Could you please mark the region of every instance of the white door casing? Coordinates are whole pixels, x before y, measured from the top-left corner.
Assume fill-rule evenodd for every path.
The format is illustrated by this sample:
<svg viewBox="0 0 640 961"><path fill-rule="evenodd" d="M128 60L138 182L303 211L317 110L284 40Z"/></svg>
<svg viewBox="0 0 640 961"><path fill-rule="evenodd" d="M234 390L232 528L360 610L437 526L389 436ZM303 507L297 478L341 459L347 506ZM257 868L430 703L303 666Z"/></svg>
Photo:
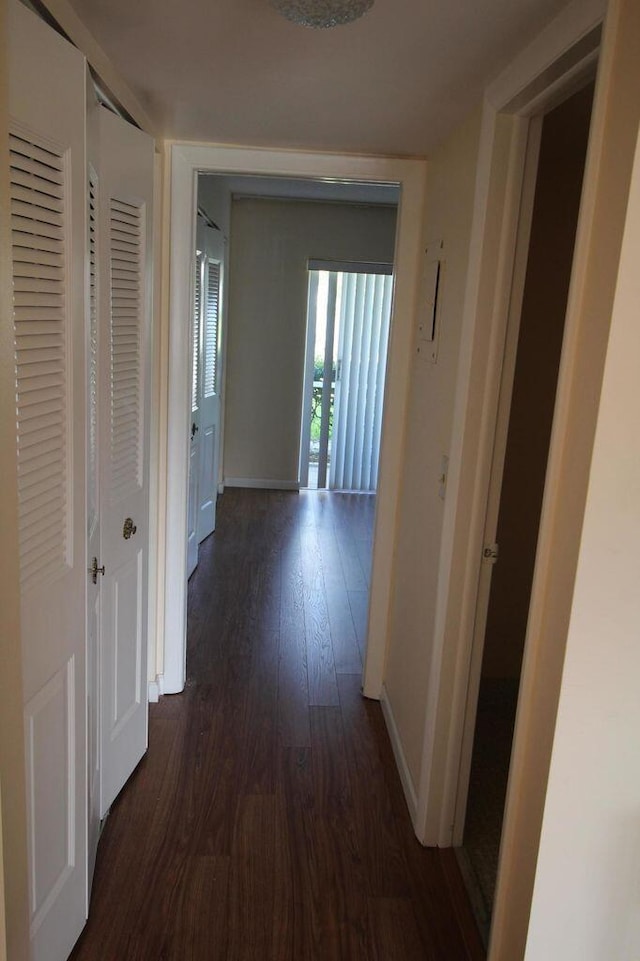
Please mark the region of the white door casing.
<svg viewBox="0 0 640 961"><path fill-rule="evenodd" d="M152 287L151 232L154 149L153 139L101 106L99 113L100 160L99 183L100 333L102 346L100 366L100 517L103 573L101 591L101 813L102 817L147 748L147 634L149 379L149 347Z"/></svg>
<svg viewBox="0 0 640 961"><path fill-rule="evenodd" d="M396 511L400 488L400 467L414 316L418 289L418 259L427 168L425 161L390 159L278 150L181 144L167 144L167 175L171 178L169 371L168 398L166 544L164 571L160 581L164 586L164 665L163 688L166 694L184 689L186 665L186 559L188 482L188 401L190 385L189 340L183 318L190 312L198 173L245 173L317 179L329 178L401 185L402 189L396 247L396 274L382 436L378 503L376 514L364 689L367 696L380 697L386 651L387 633L391 593Z"/></svg>
<svg viewBox="0 0 640 961"><path fill-rule="evenodd" d="M9 67L10 75L12 237L16 338L22 643L27 785L31 943L33 961L59 961L67 957L85 922L87 906L87 792L85 644L86 548L86 491L85 468L86 427L84 279L86 241L85 62L81 54L16 0L9 5Z"/></svg>

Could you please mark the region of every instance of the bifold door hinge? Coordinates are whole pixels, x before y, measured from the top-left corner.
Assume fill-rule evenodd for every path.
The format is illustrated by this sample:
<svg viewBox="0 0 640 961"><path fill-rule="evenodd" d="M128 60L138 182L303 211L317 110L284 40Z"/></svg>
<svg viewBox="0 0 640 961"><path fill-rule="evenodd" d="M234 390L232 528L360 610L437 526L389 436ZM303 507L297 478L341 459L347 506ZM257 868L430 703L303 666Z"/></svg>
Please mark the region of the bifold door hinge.
<svg viewBox="0 0 640 961"><path fill-rule="evenodd" d="M92 577L92 581L94 585L97 584L97 575L100 574L103 576L105 575L105 565L99 567L97 558L93 556L92 565L88 570Z"/></svg>
<svg viewBox="0 0 640 961"><path fill-rule="evenodd" d="M483 550L483 559L487 560L494 564L497 562L499 555L499 545L496 543L486 544Z"/></svg>

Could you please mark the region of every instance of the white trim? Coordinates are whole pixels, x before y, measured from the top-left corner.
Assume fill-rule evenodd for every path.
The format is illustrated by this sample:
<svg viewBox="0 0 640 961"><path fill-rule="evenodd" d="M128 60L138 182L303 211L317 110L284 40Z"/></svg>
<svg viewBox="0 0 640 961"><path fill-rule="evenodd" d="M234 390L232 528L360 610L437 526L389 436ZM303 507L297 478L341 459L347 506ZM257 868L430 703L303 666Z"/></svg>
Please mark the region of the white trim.
<svg viewBox="0 0 640 961"><path fill-rule="evenodd" d="M314 258L309 258L307 267L309 271L327 271L343 273L353 273L376 274L393 275L393 264L380 262L344 261L325 260Z"/></svg>
<svg viewBox="0 0 640 961"><path fill-rule="evenodd" d="M504 343L523 162L530 103L520 101L516 116L503 117L516 97L529 89L538 107L543 100L533 81L547 70L557 56L564 56L576 42L596 26L604 8L599 0L574 0L513 62L488 90L483 112L462 331L454 413L447 496L445 500L434 633L434 650L427 701L415 831L422 844L447 847L452 841L467 696L472 661L473 633ZM511 143L507 183L503 188L501 221L497 228L490 220L495 214L490 196L496 151L506 135ZM492 296L480 287L488 266L496 281ZM445 666L443 662L444 650L456 651ZM565 71L571 75L574 64L566 62ZM554 75L554 93L559 79Z"/></svg>
<svg viewBox="0 0 640 961"><path fill-rule="evenodd" d="M509 108L537 80L542 77L576 44L602 23L607 9L607 0L573 0L554 18L490 85L486 91L486 101L497 111L516 112L520 115L526 116L539 109L537 96L532 90L527 102L518 106L517 111ZM573 71L574 63L571 68L567 67L560 75L563 79ZM546 88L555 85L555 80L545 83Z"/></svg>
<svg viewBox="0 0 640 961"><path fill-rule="evenodd" d="M166 538L164 668L167 693L184 689L186 657L186 521L188 442L188 332L183 319L189 316L190 264L195 232L197 172L268 175L376 183L399 184L401 191L396 240L396 280L388 364L372 568L370 610L364 684L366 696L379 698L386 654L392 585L397 506L399 497L411 357L412 332L416 309L427 164L423 161L216 145L175 143L166 145L172 160L166 167L166 176L171 178L171 212L170 321Z"/></svg>
<svg viewBox="0 0 640 961"><path fill-rule="evenodd" d="M298 481L288 480L253 478L243 478L225 477L225 487L276 490L299 491L300 487Z"/></svg>
<svg viewBox="0 0 640 961"><path fill-rule="evenodd" d="M412 821L415 821L417 806L417 795L403 749L402 744L386 689L384 683L381 690L380 701L381 707L392 748L398 769L405 798Z"/></svg>
<svg viewBox="0 0 640 961"><path fill-rule="evenodd" d="M107 55L70 4L68 0L41 0L51 16L71 42L82 52L108 92L119 107L122 107L141 128L156 139L160 133L160 128L147 112Z"/></svg>
<svg viewBox="0 0 640 961"><path fill-rule="evenodd" d="M149 703L156 703L159 701L160 691L160 686L159 679L157 676L156 679L149 681L148 686L148 699Z"/></svg>

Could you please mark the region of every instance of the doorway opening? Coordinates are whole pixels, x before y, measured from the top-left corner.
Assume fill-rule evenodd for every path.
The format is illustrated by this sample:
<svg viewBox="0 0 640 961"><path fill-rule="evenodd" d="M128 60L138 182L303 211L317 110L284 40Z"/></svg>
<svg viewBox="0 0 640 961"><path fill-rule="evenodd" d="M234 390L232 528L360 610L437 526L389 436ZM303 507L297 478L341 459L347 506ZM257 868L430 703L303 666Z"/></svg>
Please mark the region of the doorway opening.
<svg viewBox="0 0 640 961"><path fill-rule="evenodd" d="M366 433L377 432L377 443L363 446L375 455L355 489L370 491L378 471L384 383L391 312L399 194L398 184L341 182L242 174L197 172L190 286L189 469L185 493L187 502L187 578L196 571L200 547L215 528L216 500L228 488L298 491L306 321L308 265L313 266L312 253L330 279L323 283L326 292L331 284L343 323L333 322L331 350L340 355L345 371L375 370L376 383L361 378L371 397L357 409L372 412L352 425L350 405L343 405L342 432L355 446ZM208 446L205 413L208 382L215 393L215 419ZM355 559L367 575L367 595L373 543L367 531L363 556ZM201 523L204 501L208 507L207 524ZM207 467L207 482L203 484L203 460ZM358 606L358 616L368 608L366 602ZM323 338L327 340L325 303ZM215 268L215 284L208 276Z"/></svg>
<svg viewBox="0 0 640 961"><path fill-rule="evenodd" d="M386 363L393 287L392 266L384 264L334 264L310 260L308 274L307 336L306 344L299 474L301 488L343 490L374 493L377 485Z"/></svg>
<svg viewBox="0 0 640 961"><path fill-rule="evenodd" d="M531 592L569 288L593 98L593 83L589 83L544 115L531 121L528 154L528 171L525 175L512 292L512 311L503 371L500 406L505 415L498 420L491 485L498 505L495 543L488 514L485 562L492 566L485 610L479 601L477 624L484 620L483 650L468 783L462 770L457 808L464 820L463 845L456 850L483 937L488 941L499 860L501 836Z"/></svg>
<svg viewBox="0 0 640 961"><path fill-rule="evenodd" d="M283 179L322 192L348 187L354 203L364 203L372 188L389 199L381 201L401 210L395 234L395 277L392 331L388 356L386 398L379 484L380 496L376 510L365 670L362 684L367 697L380 697L391 592L393 522L400 493L401 439L406 407L405 385L411 360L410 328L414 293L418 280L418 262L416 257L422 226L422 205L426 180L426 163L422 161L393 160L359 157L187 144L173 144L171 170L170 296L167 407L167 459L166 538L158 577L160 583L173 585L171 591L165 591L161 609L164 652L159 686L165 694L183 691L186 677L186 510L189 458L190 338L185 319L191 316L197 192L204 179L238 180L251 192L251 180L281 185ZM223 339L220 375L222 392L221 457L226 462L226 390L225 363L230 338ZM275 373L269 370L269 385L278 383ZM262 249L269 249L270 237L266 238ZM295 443L299 448L299 423ZM298 369L302 377L303 360Z"/></svg>

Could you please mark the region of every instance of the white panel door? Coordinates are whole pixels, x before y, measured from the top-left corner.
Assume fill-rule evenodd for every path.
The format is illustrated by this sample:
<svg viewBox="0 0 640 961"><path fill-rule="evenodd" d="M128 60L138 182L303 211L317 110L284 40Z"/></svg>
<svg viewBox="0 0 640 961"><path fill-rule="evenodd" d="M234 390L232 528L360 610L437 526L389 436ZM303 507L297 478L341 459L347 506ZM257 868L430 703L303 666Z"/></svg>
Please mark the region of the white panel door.
<svg viewBox="0 0 640 961"><path fill-rule="evenodd" d="M90 567L95 556L97 565L102 553L100 531L99 436L99 358L104 346L100 343L99 316L98 228L99 156L98 108L92 82L88 76L87 81L87 249L86 258L88 267L86 292L87 390L86 406L87 414L87 556ZM99 740L100 722L100 623L101 579L92 575L87 578L87 751L88 785L88 887L90 892L93 878L100 830L100 745Z"/></svg>
<svg viewBox="0 0 640 961"><path fill-rule="evenodd" d="M82 55L21 4L14 0L9 5L11 217L16 350L22 641L28 822L31 944L33 961L64 961L85 923L87 904L87 786L85 640L86 552L86 425L84 281L86 239L85 64Z"/></svg>
<svg viewBox="0 0 640 961"><path fill-rule="evenodd" d="M100 368L100 524L104 573L101 577L101 751L100 756L101 812L103 816L144 753L147 745L147 631L149 387L149 349L152 287L151 232L154 149L153 140L103 107L99 108L99 178Z"/></svg>
<svg viewBox="0 0 640 961"><path fill-rule="evenodd" d="M202 332L204 255L202 250L203 242L201 238L202 226L198 223L197 248L195 254L192 319L191 328L191 423L189 465L189 481L187 515L187 577L191 576L198 563L198 549L199 539L198 535L200 460L200 409L202 389Z"/></svg>
<svg viewBox="0 0 640 961"><path fill-rule="evenodd" d="M215 530L216 504L217 500L220 426L220 403L219 338L221 326L222 284L222 267L224 255L224 238L220 231L209 227L204 227L204 257L201 335L201 371L199 379L199 429L200 439L197 534L199 543Z"/></svg>
<svg viewBox="0 0 640 961"><path fill-rule="evenodd" d="M206 225L198 218L194 267L193 303L191 333L191 425L187 527L187 577L191 576L198 563L198 544L214 531L217 498L220 430L219 359L219 338L221 323L222 283L222 268L224 257L224 238L220 231Z"/></svg>
<svg viewBox="0 0 640 961"><path fill-rule="evenodd" d="M88 347L87 366L87 537L87 554L89 566L101 556L101 545L99 515L98 442L98 369L99 351L98 328L97 215L97 179L94 168L90 166L88 192L89 245L89 280L87 322ZM101 584L97 576L90 575L87 582L87 713L88 819L88 884L90 890L95 864L100 824L99 773L99 757L100 667L99 646Z"/></svg>

